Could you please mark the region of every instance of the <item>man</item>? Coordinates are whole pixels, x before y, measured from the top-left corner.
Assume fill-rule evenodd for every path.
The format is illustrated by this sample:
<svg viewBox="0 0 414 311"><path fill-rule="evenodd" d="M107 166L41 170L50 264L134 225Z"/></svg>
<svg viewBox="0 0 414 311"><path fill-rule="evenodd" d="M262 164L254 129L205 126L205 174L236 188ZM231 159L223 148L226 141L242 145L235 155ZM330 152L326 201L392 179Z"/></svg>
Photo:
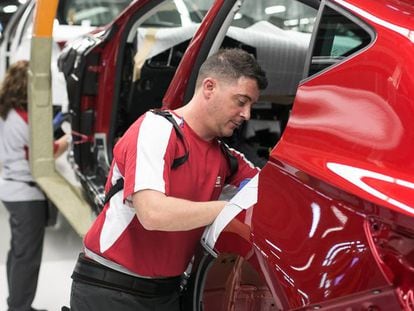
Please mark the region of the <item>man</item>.
<svg viewBox="0 0 414 311"><path fill-rule="evenodd" d="M127 131L114 148L114 157L106 187L107 192L120 179L124 179L124 187L111 198L85 237L85 255L80 257L74 272L71 300L71 310L179 310L179 291L180 277L189 263L205 226L211 223L228 202L217 200L226 182L236 186L246 178L252 177L259 171L238 152L231 150L232 156L238 163L238 170L232 174L229 164L229 159L217 138L231 136L234 130L249 118L252 105L258 100L259 90L268 86L265 74L252 56L239 48L220 51L207 59L200 69L196 84L195 94L189 103L170 113L178 124L178 131L166 117L150 111L138 119ZM175 165L175 160L185 158L179 165Z"/></svg>

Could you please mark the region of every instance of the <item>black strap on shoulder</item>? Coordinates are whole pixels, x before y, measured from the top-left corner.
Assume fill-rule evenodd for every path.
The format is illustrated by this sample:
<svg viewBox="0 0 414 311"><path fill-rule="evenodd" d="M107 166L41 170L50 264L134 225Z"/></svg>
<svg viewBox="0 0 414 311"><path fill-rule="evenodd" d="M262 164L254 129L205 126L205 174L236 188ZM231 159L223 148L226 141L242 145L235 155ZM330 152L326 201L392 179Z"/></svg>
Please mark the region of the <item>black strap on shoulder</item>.
<svg viewBox="0 0 414 311"><path fill-rule="evenodd" d="M183 142L183 144L186 149L186 151L184 155L178 158L174 159L172 166L173 170L178 167L187 161L189 154L186 141L183 133L181 129L170 112L166 110L155 109L151 109L151 112L162 116L166 118L173 126L179 139ZM231 172L230 177L238 170L238 162L237 158L233 155L226 144L222 141L218 140L220 147L222 151L226 157Z"/></svg>
<svg viewBox="0 0 414 311"><path fill-rule="evenodd" d="M108 192L105 196L105 198L103 204L104 205L109 202L110 199L118 192L123 189L124 185L124 180L122 177L118 179L114 185L112 185L112 186Z"/></svg>
<svg viewBox="0 0 414 311"><path fill-rule="evenodd" d="M157 109L151 109L150 111L155 114L162 116L168 120L173 126L176 132L177 136L182 142L184 146L185 150L185 154L181 157L175 158L171 166L172 169L175 169L186 162L189 156L189 153L186 140L185 139L184 135L180 127L177 123L172 115L169 111Z"/></svg>
<svg viewBox="0 0 414 311"><path fill-rule="evenodd" d="M238 171L238 162L237 158L233 155L229 149L229 148L223 141L219 140L220 147L223 153L226 157L228 164L230 168L230 174L228 178L229 178Z"/></svg>

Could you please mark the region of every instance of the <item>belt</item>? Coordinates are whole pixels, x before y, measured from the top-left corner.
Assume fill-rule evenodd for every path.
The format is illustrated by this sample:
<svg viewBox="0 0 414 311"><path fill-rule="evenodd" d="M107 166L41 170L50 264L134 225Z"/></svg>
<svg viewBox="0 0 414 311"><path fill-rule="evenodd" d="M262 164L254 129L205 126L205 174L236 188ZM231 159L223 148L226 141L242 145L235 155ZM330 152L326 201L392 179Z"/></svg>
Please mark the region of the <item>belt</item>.
<svg viewBox="0 0 414 311"><path fill-rule="evenodd" d="M172 277L157 279L146 279L133 276L117 271L102 265L90 259L84 257L84 254L81 253L75 266L72 276L73 280L111 289L122 291L135 295L142 296L156 296L172 294L174 292L179 292L181 280L181 276Z"/></svg>

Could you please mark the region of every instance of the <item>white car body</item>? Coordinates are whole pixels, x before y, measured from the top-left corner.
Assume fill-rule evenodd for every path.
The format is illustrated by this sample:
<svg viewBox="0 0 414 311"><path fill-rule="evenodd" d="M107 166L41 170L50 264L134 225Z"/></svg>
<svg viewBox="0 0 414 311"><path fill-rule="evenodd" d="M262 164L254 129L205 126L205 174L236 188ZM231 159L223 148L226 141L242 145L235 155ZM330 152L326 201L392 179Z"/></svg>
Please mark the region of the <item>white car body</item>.
<svg viewBox="0 0 414 311"><path fill-rule="evenodd" d="M33 17L35 5L35 0L29 2L17 23L14 34L9 34L9 40L4 40L0 47L0 78L2 80L9 65L20 60L30 60L31 43L32 33ZM91 31L96 27L87 26L69 25L62 25L55 19L53 35L51 68L52 80L52 102L54 106L60 107L62 111L66 112L68 104L65 79L57 67L57 59L61 50L62 44Z"/></svg>
<svg viewBox="0 0 414 311"><path fill-rule="evenodd" d="M66 12L59 12L59 7L57 15L64 16L65 22L73 20L72 24L66 24L60 23L58 17L55 19L53 31L53 39L51 67L52 81L52 102L54 106L59 107L62 112L67 112L68 106L68 102L65 79L57 67L57 60L62 49L66 43L94 30L98 26L105 24L118 14L130 1L105 1L86 0L80 4L70 0L60 0L60 4L66 9L70 7ZM24 3L15 14L17 16L10 21L4 32L4 39L0 46L0 81L2 80L9 65L19 60L30 60L30 56L33 19L36 1L34 0L29 0ZM74 5L79 5L79 11L71 12ZM92 11L90 7L95 7Z"/></svg>

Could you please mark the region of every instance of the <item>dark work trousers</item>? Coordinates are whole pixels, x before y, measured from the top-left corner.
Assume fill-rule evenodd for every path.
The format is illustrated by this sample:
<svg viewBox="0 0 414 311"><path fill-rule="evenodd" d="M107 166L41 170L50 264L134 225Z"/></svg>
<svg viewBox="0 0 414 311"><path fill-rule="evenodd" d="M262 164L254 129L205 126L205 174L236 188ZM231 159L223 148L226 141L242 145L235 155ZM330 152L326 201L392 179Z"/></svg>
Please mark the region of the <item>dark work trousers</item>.
<svg viewBox="0 0 414 311"><path fill-rule="evenodd" d="M9 307L8 311L26 311L31 310L31 305L35 297L42 254L47 211L47 205L46 201L23 201L21 202L3 202L10 215L9 221L11 230L11 243L6 265L9 294L7 301Z"/></svg>
<svg viewBox="0 0 414 311"><path fill-rule="evenodd" d="M179 298L178 292L164 296L150 297L145 297L134 295L120 291L101 287L73 280L70 301L71 311L155 311L180 311Z"/></svg>

